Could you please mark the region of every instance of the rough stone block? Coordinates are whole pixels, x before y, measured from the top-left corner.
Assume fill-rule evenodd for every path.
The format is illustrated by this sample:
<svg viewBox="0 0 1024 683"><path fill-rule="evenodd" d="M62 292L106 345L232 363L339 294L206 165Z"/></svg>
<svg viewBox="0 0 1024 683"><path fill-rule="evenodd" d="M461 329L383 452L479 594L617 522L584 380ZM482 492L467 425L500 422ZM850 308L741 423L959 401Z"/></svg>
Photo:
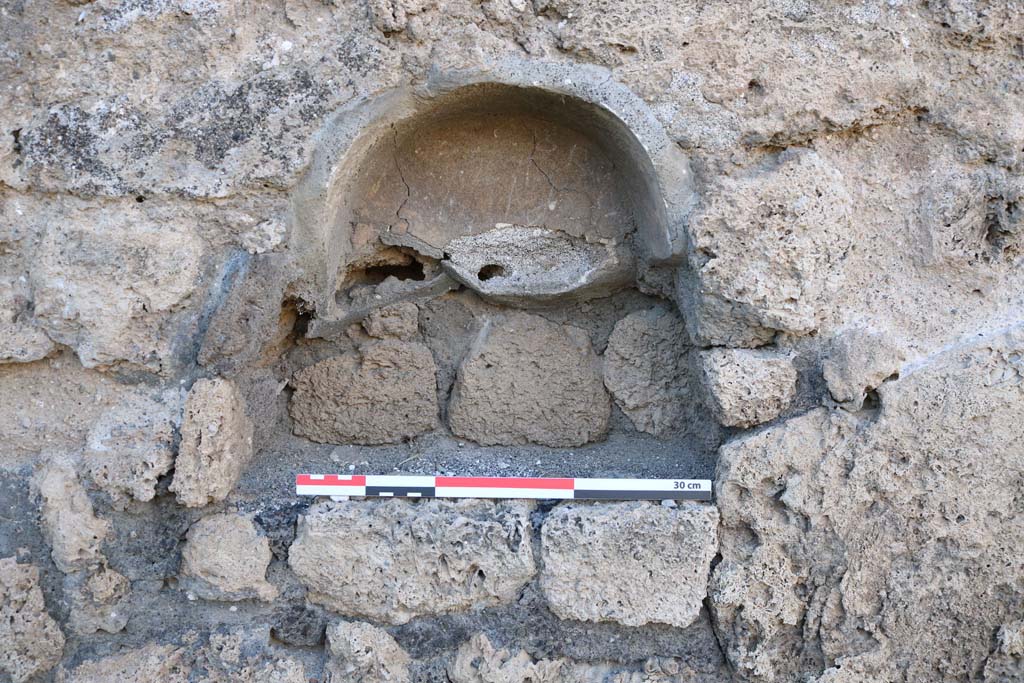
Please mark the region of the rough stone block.
<svg viewBox="0 0 1024 683"><path fill-rule="evenodd" d="M39 585L39 571L34 565L18 564L14 557L0 559L0 673L6 674L15 683L21 683L48 671L58 663L62 655L65 639L58 625L46 611L43 595Z"/></svg>
<svg viewBox="0 0 1024 683"><path fill-rule="evenodd" d="M508 445L532 443L556 447L578 446L602 438L607 431L611 403L603 383L599 362L584 331L571 326L558 325L538 316L514 312L503 319L485 324L459 369L449 408L450 427L455 434L484 445Z"/></svg>
<svg viewBox="0 0 1024 683"><path fill-rule="evenodd" d="M387 631L369 624L354 622L339 622L327 629L328 650L330 655L326 668L331 681L351 683L410 683L409 669L410 657Z"/></svg>
<svg viewBox="0 0 1024 683"><path fill-rule="evenodd" d="M142 391L130 392L110 410L104 413L89 431L86 448L83 455L83 468L95 485L110 496L115 506L122 508L131 500L148 501L154 498L158 478L169 471L174 464L175 442L182 415L183 392L170 390L158 395Z"/></svg>
<svg viewBox="0 0 1024 683"><path fill-rule="evenodd" d="M55 345L44 332L35 325L31 318L31 295L26 277L0 276L0 364L10 362L21 363L34 361L44 358L56 349Z"/></svg>
<svg viewBox="0 0 1024 683"><path fill-rule="evenodd" d="M189 529L183 550L181 574L184 586L200 597L211 600L237 601L256 598L269 602L278 596L278 590L265 580L265 574L272 557L268 539L259 535L251 519L240 514L226 513L205 517L197 522Z"/></svg>
<svg viewBox="0 0 1024 683"><path fill-rule="evenodd" d="M65 577L64 586L65 595L70 597L71 612L68 619L68 629L79 636L87 636L100 631L116 633L122 630L129 620L128 605L124 602L130 591L130 581L118 572L104 565L93 571L81 572Z"/></svg>
<svg viewBox="0 0 1024 683"><path fill-rule="evenodd" d="M684 627L696 620L706 595L710 564L717 551L718 512L714 506L691 503L672 508L641 502L621 502L610 504L563 504L551 511L541 530L543 566L540 585L553 611L561 618L588 621L615 621L628 626L638 626L652 622Z"/></svg>
<svg viewBox="0 0 1024 683"><path fill-rule="evenodd" d="M47 458L33 476L33 487L38 493L41 503L43 530L51 546L51 554L55 564L64 574L97 566L104 559L100 548L110 529L110 523L96 516L90 499L78 479L72 459L65 455L54 455Z"/></svg>
<svg viewBox="0 0 1024 683"><path fill-rule="evenodd" d="M168 645L159 645L154 643L145 645L139 648L82 663L70 670L61 668L57 680L61 683L112 683L116 681L159 681L163 683L188 683L191 670L184 650Z"/></svg>
<svg viewBox="0 0 1024 683"><path fill-rule="evenodd" d="M100 367L125 363L159 373L167 370L174 362L176 336L167 326L178 312L188 308L190 296L198 285L202 268L203 243L190 227L179 220L153 220L125 207L118 211L79 214L66 208L65 220L52 226L44 237L31 273L36 320L53 340L74 348L84 367Z"/></svg>
<svg viewBox="0 0 1024 683"><path fill-rule="evenodd" d="M689 220L690 248L687 262L678 275L678 300L694 340L700 345L759 346L769 342L778 331L802 336L816 329L826 296L834 289L841 274L841 256L850 241L850 197L840 173L811 150L795 148L784 152L766 165L736 177L720 176L704 195L703 204Z"/></svg>
<svg viewBox="0 0 1024 683"><path fill-rule="evenodd" d="M295 388L290 407L296 434L323 443L385 444L399 442L435 428L437 424L436 367L429 348L421 344L396 340L384 340L364 345L357 351L327 359L297 372L291 382Z"/></svg>
<svg viewBox="0 0 1024 683"><path fill-rule="evenodd" d="M675 312L662 309L653 309L646 311L632 313L615 324L603 358L604 382L622 411L630 418L637 430L658 436L680 427L688 411L690 403L695 401L692 391L687 350L687 335L683 321Z"/></svg>
<svg viewBox="0 0 1024 683"><path fill-rule="evenodd" d="M300 519L297 538L289 552L289 564L308 590L308 599L345 615L363 617L394 624L405 623L417 615L446 613L511 602L535 572L530 536L529 505L523 501L449 500L426 500L414 503L395 499L318 504Z"/></svg>
<svg viewBox="0 0 1024 683"><path fill-rule="evenodd" d="M199 507L226 499L251 457L253 449L253 424L246 414L244 400L233 382L223 379L200 379L192 386L185 403L179 449L175 464L175 475L169 489L176 493L179 502L189 507Z"/></svg>
<svg viewBox="0 0 1024 683"><path fill-rule="evenodd" d="M771 420L779 416L791 403L796 393L797 371L790 358L769 352L738 349L713 349L701 353L702 369L701 379L709 406L720 423L726 426L748 428Z"/></svg>
<svg viewBox="0 0 1024 683"><path fill-rule="evenodd" d="M485 634L481 633L475 635L458 649L454 660L447 669L448 678L453 683L568 683L575 680L592 680L588 678L577 679L570 663L562 659L546 660L534 660L524 649L514 653L506 648L496 649Z"/></svg>

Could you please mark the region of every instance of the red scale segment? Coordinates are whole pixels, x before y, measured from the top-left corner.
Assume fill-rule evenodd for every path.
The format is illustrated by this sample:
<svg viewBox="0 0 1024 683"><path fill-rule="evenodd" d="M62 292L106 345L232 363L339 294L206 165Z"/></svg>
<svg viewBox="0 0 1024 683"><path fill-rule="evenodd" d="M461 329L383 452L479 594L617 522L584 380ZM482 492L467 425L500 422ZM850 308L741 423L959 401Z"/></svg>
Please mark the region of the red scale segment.
<svg viewBox="0 0 1024 683"><path fill-rule="evenodd" d="M435 478L437 487L494 488L572 490L574 486L574 479L568 478L532 478L510 477L447 477L439 476Z"/></svg>

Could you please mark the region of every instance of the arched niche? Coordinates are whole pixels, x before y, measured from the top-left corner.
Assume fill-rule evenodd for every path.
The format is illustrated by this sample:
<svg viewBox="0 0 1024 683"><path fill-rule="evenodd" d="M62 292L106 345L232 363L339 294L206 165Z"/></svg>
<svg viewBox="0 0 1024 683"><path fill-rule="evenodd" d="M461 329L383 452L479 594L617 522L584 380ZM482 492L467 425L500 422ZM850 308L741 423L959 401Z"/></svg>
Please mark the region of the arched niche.
<svg viewBox="0 0 1024 683"><path fill-rule="evenodd" d="M498 302L524 306L572 296L590 296L626 283L634 276L634 257L657 263L677 262L683 252L685 218L695 199L688 159L668 138L647 106L601 68L515 61L486 71L436 73L424 86L396 89L345 108L319 133L313 164L292 198L291 250L303 270L296 294L317 308L309 332L319 335L354 321L363 311L341 295L345 288L403 279L409 284L386 287L386 298L436 294L457 281Z"/></svg>

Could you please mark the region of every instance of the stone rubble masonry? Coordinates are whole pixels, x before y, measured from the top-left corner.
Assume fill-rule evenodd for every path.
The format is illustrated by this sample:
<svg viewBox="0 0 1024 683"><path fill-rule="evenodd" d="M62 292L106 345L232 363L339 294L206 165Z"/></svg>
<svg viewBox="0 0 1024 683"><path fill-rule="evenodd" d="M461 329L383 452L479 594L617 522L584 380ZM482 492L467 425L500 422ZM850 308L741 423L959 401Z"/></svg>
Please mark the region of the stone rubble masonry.
<svg viewBox="0 0 1024 683"><path fill-rule="evenodd" d="M688 404L693 401L686 342L687 335L683 321L676 312L661 308L632 313L616 323L603 356L604 383L613 396L617 405L630 419L637 430L658 436L678 428L688 413Z"/></svg>
<svg viewBox="0 0 1024 683"><path fill-rule="evenodd" d="M524 501L450 500L433 499L411 502L394 498L359 502L319 503L300 518L296 540L289 549L289 565L308 590L307 599L346 616L361 617L392 624L402 624L419 615L448 613L511 602L536 572L531 544L530 504Z"/></svg>
<svg viewBox="0 0 1024 683"><path fill-rule="evenodd" d="M936 680L936 672L966 680L991 661L996 672L1000 654L992 652L994 634L1019 616L1019 595L1006 591L1020 578L1019 549L1024 543L1019 511L1024 424L1019 408L1024 400L1024 326L977 334L926 359L879 387L879 409L869 420L843 410L820 408L730 441L720 449L715 496L721 515L721 561L715 568L709 590L715 625L731 666L746 679L761 682L796 680L805 674L817 674L819 657L842 664L840 670L825 673L824 683L864 680ZM809 635L808 623L820 625Z"/></svg>
<svg viewBox="0 0 1024 683"><path fill-rule="evenodd" d="M253 424L246 414L244 400L235 384L228 379L198 379L193 385L185 402L178 455L175 461L175 474L169 489L177 495L177 500L188 507L202 507L210 503L225 500L253 455Z"/></svg>
<svg viewBox="0 0 1024 683"><path fill-rule="evenodd" d="M40 499L43 530L51 546L51 555L56 566L66 574L98 566L103 560L101 546L110 529L110 523L96 516L91 502L76 473L74 460L69 456L62 454L54 454L47 457L33 476L33 487Z"/></svg>
<svg viewBox="0 0 1024 683"><path fill-rule="evenodd" d="M627 626L660 623L680 627L688 626L697 618L706 595L711 562L717 551L718 511L713 505L687 503L674 508L636 501L598 504L565 503L558 506L548 515L541 529L542 568L540 585L553 611L561 618L588 621L614 621Z"/></svg>
<svg viewBox="0 0 1024 683"><path fill-rule="evenodd" d="M39 570L32 564L18 564L15 557L0 558L0 674L6 674L15 683L22 683L50 670L60 661L65 643L65 638L56 621L47 613L42 592L39 585Z"/></svg>
<svg viewBox="0 0 1024 683"><path fill-rule="evenodd" d="M488 321L482 328L458 371L449 408L449 424L453 433L483 445L514 445L530 443L556 447L573 447L602 439L607 431L610 414L610 401L601 376L600 362L585 331L572 326L557 324L535 315L512 311L501 319Z"/></svg>
<svg viewBox="0 0 1024 683"><path fill-rule="evenodd" d="M385 630L365 623L340 621L328 628L326 633L329 658L326 668L329 683L410 683L409 671L410 657Z"/></svg>
<svg viewBox="0 0 1024 683"><path fill-rule="evenodd" d="M705 391L705 398L716 419L724 426L747 428L775 419L791 404L796 393L797 371L791 359L787 356L768 351L737 349L712 349L701 353L701 382Z"/></svg>
<svg viewBox="0 0 1024 683"><path fill-rule="evenodd" d="M278 596L278 590L265 579L266 570L272 558L269 542L266 537L260 536L251 518L235 513L224 513L202 518L189 529L182 553L181 579L183 587L204 599L213 600L236 601L257 598L264 601L271 601Z"/></svg>
<svg viewBox="0 0 1024 683"><path fill-rule="evenodd" d="M349 444L383 444L399 442L435 428L438 423L436 366L429 348L420 343L386 339L363 345L356 351L330 358L296 372L292 380L294 391L290 405L295 434L322 443Z"/></svg>

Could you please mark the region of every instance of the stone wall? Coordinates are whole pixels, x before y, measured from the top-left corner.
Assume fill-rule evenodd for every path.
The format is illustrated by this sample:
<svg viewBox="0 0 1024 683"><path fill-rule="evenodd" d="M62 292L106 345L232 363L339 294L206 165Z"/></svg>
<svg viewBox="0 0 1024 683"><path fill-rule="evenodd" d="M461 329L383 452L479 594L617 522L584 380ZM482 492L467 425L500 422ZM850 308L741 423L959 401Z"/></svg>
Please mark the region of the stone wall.
<svg viewBox="0 0 1024 683"><path fill-rule="evenodd" d="M172 681L525 683L1003 681L1024 679L1024 420L1024 8L1012 1L715 2L604 0L280 0L56 0L0 3L0 403L0 681ZM714 503L297 500L292 480L297 472L714 478Z"/></svg>

